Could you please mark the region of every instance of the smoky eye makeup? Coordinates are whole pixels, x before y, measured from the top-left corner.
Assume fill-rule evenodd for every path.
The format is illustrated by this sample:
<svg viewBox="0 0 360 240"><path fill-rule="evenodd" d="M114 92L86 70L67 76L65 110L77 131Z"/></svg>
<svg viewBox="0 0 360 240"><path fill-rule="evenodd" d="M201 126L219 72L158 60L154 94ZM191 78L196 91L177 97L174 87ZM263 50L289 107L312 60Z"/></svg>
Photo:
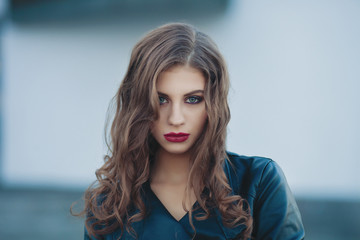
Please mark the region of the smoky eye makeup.
<svg viewBox="0 0 360 240"><path fill-rule="evenodd" d="M197 104L203 101L203 97L202 96L198 96L194 95L196 96L190 96L186 97L185 102L189 104Z"/></svg>
<svg viewBox="0 0 360 240"><path fill-rule="evenodd" d="M204 99L204 98L201 93L203 93L203 90L196 90L184 95L184 102L188 104L196 104L201 103ZM162 105L167 103L170 101L168 95L164 94L165 93L158 92L159 104ZM201 96L197 95L192 95L190 94L195 94L200 92Z"/></svg>
<svg viewBox="0 0 360 240"><path fill-rule="evenodd" d="M169 101L165 98L167 97L161 96L159 96L159 101L160 105L167 103Z"/></svg>

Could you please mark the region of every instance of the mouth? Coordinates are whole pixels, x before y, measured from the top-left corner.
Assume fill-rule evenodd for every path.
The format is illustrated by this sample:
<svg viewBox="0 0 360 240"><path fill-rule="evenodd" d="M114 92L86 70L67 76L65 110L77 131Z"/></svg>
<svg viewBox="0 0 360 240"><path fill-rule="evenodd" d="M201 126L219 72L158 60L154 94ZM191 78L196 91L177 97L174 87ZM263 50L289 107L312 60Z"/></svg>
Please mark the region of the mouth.
<svg viewBox="0 0 360 240"><path fill-rule="evenodd" d="M180 133L169 132L171 133L164 134L165 139L170 142L183 142L187 140L190 134L186 133L178 132Z"/></svg>

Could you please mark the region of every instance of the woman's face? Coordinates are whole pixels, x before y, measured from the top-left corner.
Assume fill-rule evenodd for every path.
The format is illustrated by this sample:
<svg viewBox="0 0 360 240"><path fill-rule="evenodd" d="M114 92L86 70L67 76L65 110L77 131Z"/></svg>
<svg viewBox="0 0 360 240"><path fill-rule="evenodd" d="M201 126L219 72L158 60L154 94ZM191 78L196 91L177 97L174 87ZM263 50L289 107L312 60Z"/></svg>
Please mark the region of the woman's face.
<svg viewBox="0 0 360 240"><path fill-rule="evenodd" d="M160 150L173 154L183 154L189 153L189 151L201 134L205 125L207 118L204 99L205 79L202 73L197 69L187 66L175 66L164 72L161 73L156 83L156 87L159 97L159 118L153 124L151 130L153 136L160 145Z"/></svg>

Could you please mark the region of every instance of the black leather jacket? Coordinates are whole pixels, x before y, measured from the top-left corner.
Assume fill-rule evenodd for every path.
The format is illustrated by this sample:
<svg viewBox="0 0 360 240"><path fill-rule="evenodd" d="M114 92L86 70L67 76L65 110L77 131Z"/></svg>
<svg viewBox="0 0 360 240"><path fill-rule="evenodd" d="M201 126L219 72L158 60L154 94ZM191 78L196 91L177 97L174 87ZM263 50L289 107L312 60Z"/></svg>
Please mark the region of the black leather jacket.
<svg viewBox="0 0 360 240"><path fill-rule="evenodd" d="M300 213L294 198L287 183L286 179L281 169L273 160L260 157L247 157L228 152L228 156L231 163L227 161L225 165L225 171L231 186L235 194L238 194L248 200L254 221L254 227L252 236L256 239L262 240L269 239L279 239L283 240L298 239L304 239L305 235ZM237 232L233 232L230 238L234 236Z"/></svg>
<svg viewBox="0 0 360 240"><path fill-rule="evenodd" d="M254 221L252 237L258 240L293 240L304 239L305 234L300 214L296 203L281 169L273 160L260 157L247 157L228 152L228 158L225 162L224 169L234 194L240 195L248 201ZM151 239L158 240L181 239L237 239L240 234L244 229L244 225L240 225L236 227L230 228L225 227L222 221L221 215L217 209L213 210L211 215L208 219L200 221L193 219L193 223L196 230L196 236L189 222L188 215L178 221L174 219L151 190L149 182L144 184L145 204L149 212L144 220L131 224L137 235L137 238L125 231L121 236L121 239ZM119 230L97 239L118 239L121 233ZM203 209L198 209L193 212L193 217L198 213L202 213ZM90 238L85 229L85 240L97 238Z"/></svg>

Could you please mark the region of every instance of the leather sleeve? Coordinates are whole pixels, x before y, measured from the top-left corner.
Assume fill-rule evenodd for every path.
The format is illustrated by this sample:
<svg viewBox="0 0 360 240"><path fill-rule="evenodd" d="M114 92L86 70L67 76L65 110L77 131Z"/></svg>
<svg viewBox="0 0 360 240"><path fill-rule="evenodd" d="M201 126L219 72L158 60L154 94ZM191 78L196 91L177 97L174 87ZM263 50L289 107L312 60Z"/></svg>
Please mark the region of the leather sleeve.
<svg viewBox="0 0 360 240"><path fill-rule="evenodd" d="M255 239L268 240L273 240L277 239L282 240L293 240L304 239L305 234L300 213L294 198L287 183L285 176L280 168L275 162L270 160L263 169L257 188L254 205L254 210L253 214L254 218L254 226L253 235Z"/></svg>
<svg viewBox="0 0 360 240"><path fill-rule="evenodd" d="M85 226L84 229L84 240L98 240L94 237L90 237L86 228Z"/></svg>
<svg viewBox="0 0 360 240"><path fill-rule="evenodd" d="M86 230L86 227L84 230L84 240L91 240L91 239L88 234Z"/></svg>

